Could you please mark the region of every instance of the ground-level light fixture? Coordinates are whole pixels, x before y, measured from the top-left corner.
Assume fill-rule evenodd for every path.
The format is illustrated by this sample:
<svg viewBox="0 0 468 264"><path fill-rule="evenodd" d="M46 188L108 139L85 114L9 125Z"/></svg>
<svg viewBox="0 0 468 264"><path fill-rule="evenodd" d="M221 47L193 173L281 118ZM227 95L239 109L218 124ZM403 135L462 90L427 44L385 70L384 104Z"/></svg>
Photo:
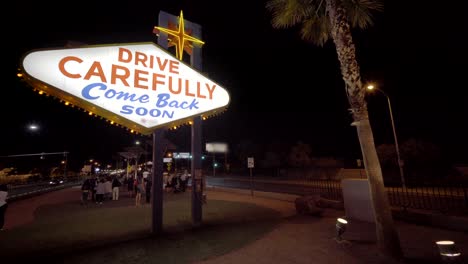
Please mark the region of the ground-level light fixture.
<svg viewBox="0 0 468 264"><path fill-rule="evenodd" d="M342 218L337 218L336 223L336 230L337 234L336 239L339 241L343 240L342 239L342 234L346 231L346 227L348 223L348 221Z"/></svg>
<svg viewBox="0 0 468 264"><path fill-rule="evenodd" d="M456 248L455 243L454 241L444 240L442 241L437 241L436 244L439 250L440 255L442 259L443 263L461 263L459 262L461 255L460 251Z"/></svg>

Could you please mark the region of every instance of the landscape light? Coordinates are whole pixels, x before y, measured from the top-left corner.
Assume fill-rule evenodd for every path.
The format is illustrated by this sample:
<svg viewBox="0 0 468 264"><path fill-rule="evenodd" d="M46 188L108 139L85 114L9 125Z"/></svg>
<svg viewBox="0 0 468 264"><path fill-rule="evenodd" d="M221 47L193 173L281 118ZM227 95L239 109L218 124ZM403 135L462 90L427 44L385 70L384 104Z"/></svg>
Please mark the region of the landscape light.
<svg viewBox="0 0 468 264"><path fill-rule="evenodd" d="M442 259L443 263L459 263L457 262L460 258L461 254L457 248L456 249L455 242L453 241L445 240L443 241L437 241L436 244L439 250L440 255Z"/></svg>
<svg viewBox="0 0 468 264"><path fill-rule="evenodd" d="M337 218L336 225L337 236L336 237L337 240L340 241L342 240L342 234L346 231L346 227L348 223L347 220L346 220L342 218Z"/></svg>

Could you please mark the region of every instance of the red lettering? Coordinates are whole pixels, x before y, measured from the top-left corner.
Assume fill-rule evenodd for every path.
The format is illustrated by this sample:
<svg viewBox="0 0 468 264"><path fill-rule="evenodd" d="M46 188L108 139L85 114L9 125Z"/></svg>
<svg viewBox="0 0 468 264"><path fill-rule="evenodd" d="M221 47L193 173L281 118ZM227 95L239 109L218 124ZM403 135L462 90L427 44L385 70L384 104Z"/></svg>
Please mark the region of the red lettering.
<svg viewBox="0 0 468 264"><path fill-rule="evenodd" d="M169 66L169 72L176 74L179 74L178 70L179 68L178 69L179 65L179 63L180 62L171 60Z"/></svg>
<svg viewBox="0 0 468 264"><path fill-rule="evenodd" d="M79 74L73 74L69 72L65 69L65 64L70 61L74 61L82 64L83 60L77 57L71 56L67 56L60 60L59 65L59 69L61 73L67 77L72 78L79 78L82 76Z"/></svg>
<svg viewBox="0 0 468 264"><path fill-rule="evenodd" d="M157 84L165 85L164 84L166 83L163 81L161 81L157 79L160 78L164 79L166 76L162 74L153 73L153 79L152 86L152 90L156 91L157 89Z"/></svg>
<svg viewBox="0 0 468 264"><path fill-rule="evenodd" d="M111 84L116 84L116 80L119 79L120 79L123 84L128 87L129 87L129 83L128 85L127 79L130 75L130 70L129 72L128 68L121 66L112 64L111 79ZM120 70L124 72L122 74L118 74L117 71Z"/></svg>
<svg viewBox="0 0 468 264"><path fill-rule="evenodd" d="M132 54L130 50L123 48L119 48L118 61L122 62L127 63L131 62L132 58ZM124 59L124 55L127 55L126 59L125 57Z"/></svg>
<svg viewBox="0 0 468 264"><path fill-rule="evenodd" d="M101 65L100 62L95 61L91 66L86 74L83 79L86 80L88 80L93 76L99 77L101 80L101 82L107 82Z"/></svg>
<svg viewBox="0 0 468 264"><path fill-rule="evenodd" d="M147 55L141 52L135 52L135 64L137 67L140 61L141 63L145 68L147 67L146 63L147 59Z"/></svg>
<svg viewBox="0 0 468 264"><path fill-rule="evenodd" d="M141 84L140 85L140 81L147 82L148 82L148 79L146 78L144 78L140 75L148 75L148 73L147 71L135 70L134 85L135 89L136 88L148 89L148 87Z"/></svg>

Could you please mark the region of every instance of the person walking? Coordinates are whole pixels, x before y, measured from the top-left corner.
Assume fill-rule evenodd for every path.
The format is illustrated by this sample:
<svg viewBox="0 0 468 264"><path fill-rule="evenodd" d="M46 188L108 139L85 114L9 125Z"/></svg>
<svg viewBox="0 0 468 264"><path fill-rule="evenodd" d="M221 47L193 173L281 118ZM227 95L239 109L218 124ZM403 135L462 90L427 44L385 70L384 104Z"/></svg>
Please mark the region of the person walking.
<svg viewBox="0 0 468 264"><path fill-rule="evenodd" d="M6 210L8 206L7 200L8 192L8 188L6 184L0 184L0 230L3 230L5 219Z"/></svg>

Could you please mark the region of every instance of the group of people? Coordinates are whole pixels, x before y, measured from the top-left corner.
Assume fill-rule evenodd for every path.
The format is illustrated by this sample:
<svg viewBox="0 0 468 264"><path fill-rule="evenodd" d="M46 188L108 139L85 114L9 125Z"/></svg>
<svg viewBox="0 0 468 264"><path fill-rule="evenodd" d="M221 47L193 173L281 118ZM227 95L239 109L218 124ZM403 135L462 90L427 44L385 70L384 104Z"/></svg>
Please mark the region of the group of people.
<svg viewBox="0 0 468 264"><path fill-rule="evenodd" d="M97 204L101 204L106 200L119 200L120 188L122 185L127 187L128 195L135 198L135 206L141 206L141 199L144 194L146 203L150 203L151 199L151 195L152 179L149 171L145 171L140 174L128 176L113 176L93 177L85 179L81 187L82 193L81 201L83 205L88 205L89 200ZM167 192L177 193L186 191L187 185L190 175L187 169L171 174L165 173L163 179L163 189Z"/></svg>
<svg viewBox="0 0 468 264"><path fill-rule="evenodd" d="M120 187L123 185L117 176L105 176L100 178L94 177L85 179L81 187L82 193L81 201L83 205L87 205L90 197L91 201L97 204L102 204L106 200L119 200Z"/></svg>
<svg viewBox="0 0 468 264"><path fill-rule="evenodd" d="M147 176L150 174L146 174L144 178L142 175L137 175L137 177L130 177L125 179L125 182L128 188L128 191L131 196L131 197L135 196L135 204L137 207L141 205L141 198L143 193L145 194L146 202L146 203L150 203L151 195L151 188L152 184L151 177Z"/></svg>
<svg viewBox="0 0 468 264"><path fill-rule="evenodd" d="M170 174L168 173L164 174L163 185L166 192L174 192L172 193L185 192L186 190L187 184L190 177L190 174L189 174L187 169L183 169L182 173L178 173Z"/></svg>

